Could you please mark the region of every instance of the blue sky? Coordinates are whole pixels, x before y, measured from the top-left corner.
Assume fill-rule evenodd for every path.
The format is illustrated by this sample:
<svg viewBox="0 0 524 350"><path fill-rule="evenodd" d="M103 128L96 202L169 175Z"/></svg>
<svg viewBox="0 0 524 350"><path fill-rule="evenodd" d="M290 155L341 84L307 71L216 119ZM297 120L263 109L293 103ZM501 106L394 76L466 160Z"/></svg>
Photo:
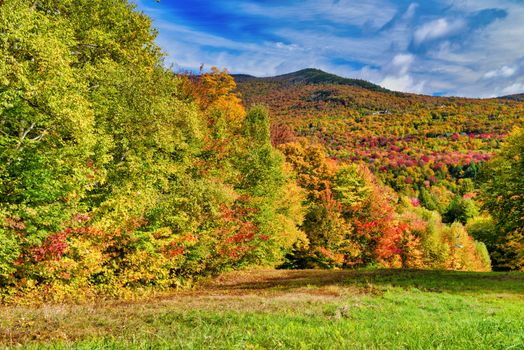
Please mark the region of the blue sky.
<svg viewBox="0 0 524 350"><path fill-rule="evenodd" d="M489 97L524 92L524 0L421 0L417 1L389 0L162 0L158 3L154 0L136 0L138 8L150 16L159 32L157 41L167 54L166 63L177 69L196 69L202 64L226 68L233 73L244 73L260 76L270 76L312 67L347 77L365 79L393 90L428 94L479 97Z"/></svg>

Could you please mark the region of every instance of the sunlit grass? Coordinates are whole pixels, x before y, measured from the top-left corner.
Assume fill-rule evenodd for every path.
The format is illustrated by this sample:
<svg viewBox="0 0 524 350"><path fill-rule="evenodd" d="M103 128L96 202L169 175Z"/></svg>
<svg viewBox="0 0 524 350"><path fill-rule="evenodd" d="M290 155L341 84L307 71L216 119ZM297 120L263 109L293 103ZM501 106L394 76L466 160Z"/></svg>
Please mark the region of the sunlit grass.
<svg viewBox="0 0 524 350"><path fill-rule="evenodd" d="M37 307L5 307L0 309L0 340L7 347L38 348L117 349L354 349L524 349L524 273L464 273L458 272L386 270L362 271L253 271L228 274L190 291L179 292L152 299L133 302L105 302L97 304L69 305L45 305Z"/></svg>

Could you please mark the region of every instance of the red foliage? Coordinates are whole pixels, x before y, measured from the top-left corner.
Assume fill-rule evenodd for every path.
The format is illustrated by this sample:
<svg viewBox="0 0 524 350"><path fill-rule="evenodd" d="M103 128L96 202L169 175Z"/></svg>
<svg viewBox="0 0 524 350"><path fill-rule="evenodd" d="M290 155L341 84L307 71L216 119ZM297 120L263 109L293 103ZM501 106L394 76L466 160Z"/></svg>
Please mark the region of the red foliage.
<svg viewBox="0 0 524 350"><path fill-rule="evenodd" d="M35 262L46 260L60 260L63 254L64 254L68 247L67 241L66 241L69 234L68 232L62 232L54 234L47 237L43 244L39 247L33 248L31 252L32 258Z"/></svg>
<svg viewBox="0 0 524 350"><path fill-rule="evenodd" d="M419 199L415 197L411 197L410 200L412 206L416 207L420 206L420 201Z"/></svg>
<svg viewBox="0 0 524 350"><path fill-rule="evenodd" d="M221 242L217 250L221 256L226 256L235 260L239 260L248 252L254 249L256 245L254 241L258 230L257 226L251 219L258 210L248 206L250 199L248 196L240 196L231 207L224 205L221 207L222 219L222 224L218 231ZM264 234L258 237L263 241L266 241L270 238Z"/></svg>
<svg viewBox="0 0 524 350"><path fill-rule="evenodd" d="M176 242L172 242L169 246L164 248L163 252L166 257L173 258L177 256L182 255L185 253L185 250L183 246L177 245L180 243Z"/></svg>
<svg viewBox="0 0 524 350"><path fill-rule="evenodd" d="M254 232L242 233L240 232L228 238L224 241L225 244L238 243L248 242L253 240L255 235L255 233ZM244 223L247 224L251 224L252 226L252 223Z"/></svg>
<svg viewBox="0 0 524 350"><path fill-rule="evenodd" d="M356 87L333 84L290 84L283 81L267 79L255 80L238 82L238 87L247 106L259 103L267 105L271 111L273 123L277 129L282 125L289 126L297 138L306 138L325 147L330 157L341 161L364 162L388 185L398 190L417 190L425 180L430 179L432 185L442 181L454 182L465 176L463 171L451 168L467 167L473 162L478 164L491 158L498 145L494 140L502 140L513 125L519 124L517 116L523 113L523 104L508 101L463 99L412 95L401 96ZM275 136L274 145L285 142Z"/></svg>
<svg viewBox="0 0 524 350"><path fill-rule="evenodd" d="M270 130L271 140L272 146L276 147L282 144L293 142L296 138L294 133L293 128L286 124L277 124L271 123Z"/></svg>

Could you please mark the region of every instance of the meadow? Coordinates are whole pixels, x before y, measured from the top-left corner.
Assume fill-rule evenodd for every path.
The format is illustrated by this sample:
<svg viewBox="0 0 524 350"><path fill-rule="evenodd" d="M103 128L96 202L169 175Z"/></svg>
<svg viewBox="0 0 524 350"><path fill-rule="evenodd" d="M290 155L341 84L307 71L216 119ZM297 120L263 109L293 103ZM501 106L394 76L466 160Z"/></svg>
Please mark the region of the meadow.
<svg viewBox="0 0 524 350"><path fill-rule="evenodd" d="M230 272L213 279L205 280L192 289L158 295L132 301L108 300L84 304L46 304L38 306L5 306L0 308L0 345L5 348L38 349L218 349L522 349L524 345L524 273L489 273L387 269L365 270L257 270Z"/></svg>

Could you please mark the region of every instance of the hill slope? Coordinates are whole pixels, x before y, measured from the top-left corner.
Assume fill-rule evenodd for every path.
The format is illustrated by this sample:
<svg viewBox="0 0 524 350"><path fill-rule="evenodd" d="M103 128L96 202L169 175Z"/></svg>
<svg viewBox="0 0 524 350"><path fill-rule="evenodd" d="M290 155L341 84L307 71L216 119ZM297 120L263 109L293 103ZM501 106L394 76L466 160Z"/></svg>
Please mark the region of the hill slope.
<svg viewBox="0 0 524 350"><path fill-rule="evenodd" d="M345 78L313 68L309 68L273 77L264 77L260 78L245 74L238 74L233 76L237 82L251 82L255 81L276 82L288 85L313 84L330 84L354 86L375 91L389 92L390 91L380 86L364 80Z"/></svg>
<svg viewBox="0 0 524 350"><path fill-rule="evenodd" d="M331 157L343 161L363 161L389 185L398 190L405 190L415 196L420 194L418 189L422 187L432 191L434 186L458 193L460 179L471 178L478 171L478 164L490 158L500 142L514 125L523 125L524 103L508 99L474 99L451 97L438 97L391 92L372 84L339 77L318 70L308 69L275 77L257 78L247 76L237 77L238 88L246 105L263 104L269 108L273 119L273 144L284 143L302 137L325 145Z"/></svg>
<svg viewBox="0 0 524 350"><path fill-rule="evenodd" d="M499 97L502 99L512 100L517 101L524 102L524 93L520 93L522 94L516 94Z"/></svg>

